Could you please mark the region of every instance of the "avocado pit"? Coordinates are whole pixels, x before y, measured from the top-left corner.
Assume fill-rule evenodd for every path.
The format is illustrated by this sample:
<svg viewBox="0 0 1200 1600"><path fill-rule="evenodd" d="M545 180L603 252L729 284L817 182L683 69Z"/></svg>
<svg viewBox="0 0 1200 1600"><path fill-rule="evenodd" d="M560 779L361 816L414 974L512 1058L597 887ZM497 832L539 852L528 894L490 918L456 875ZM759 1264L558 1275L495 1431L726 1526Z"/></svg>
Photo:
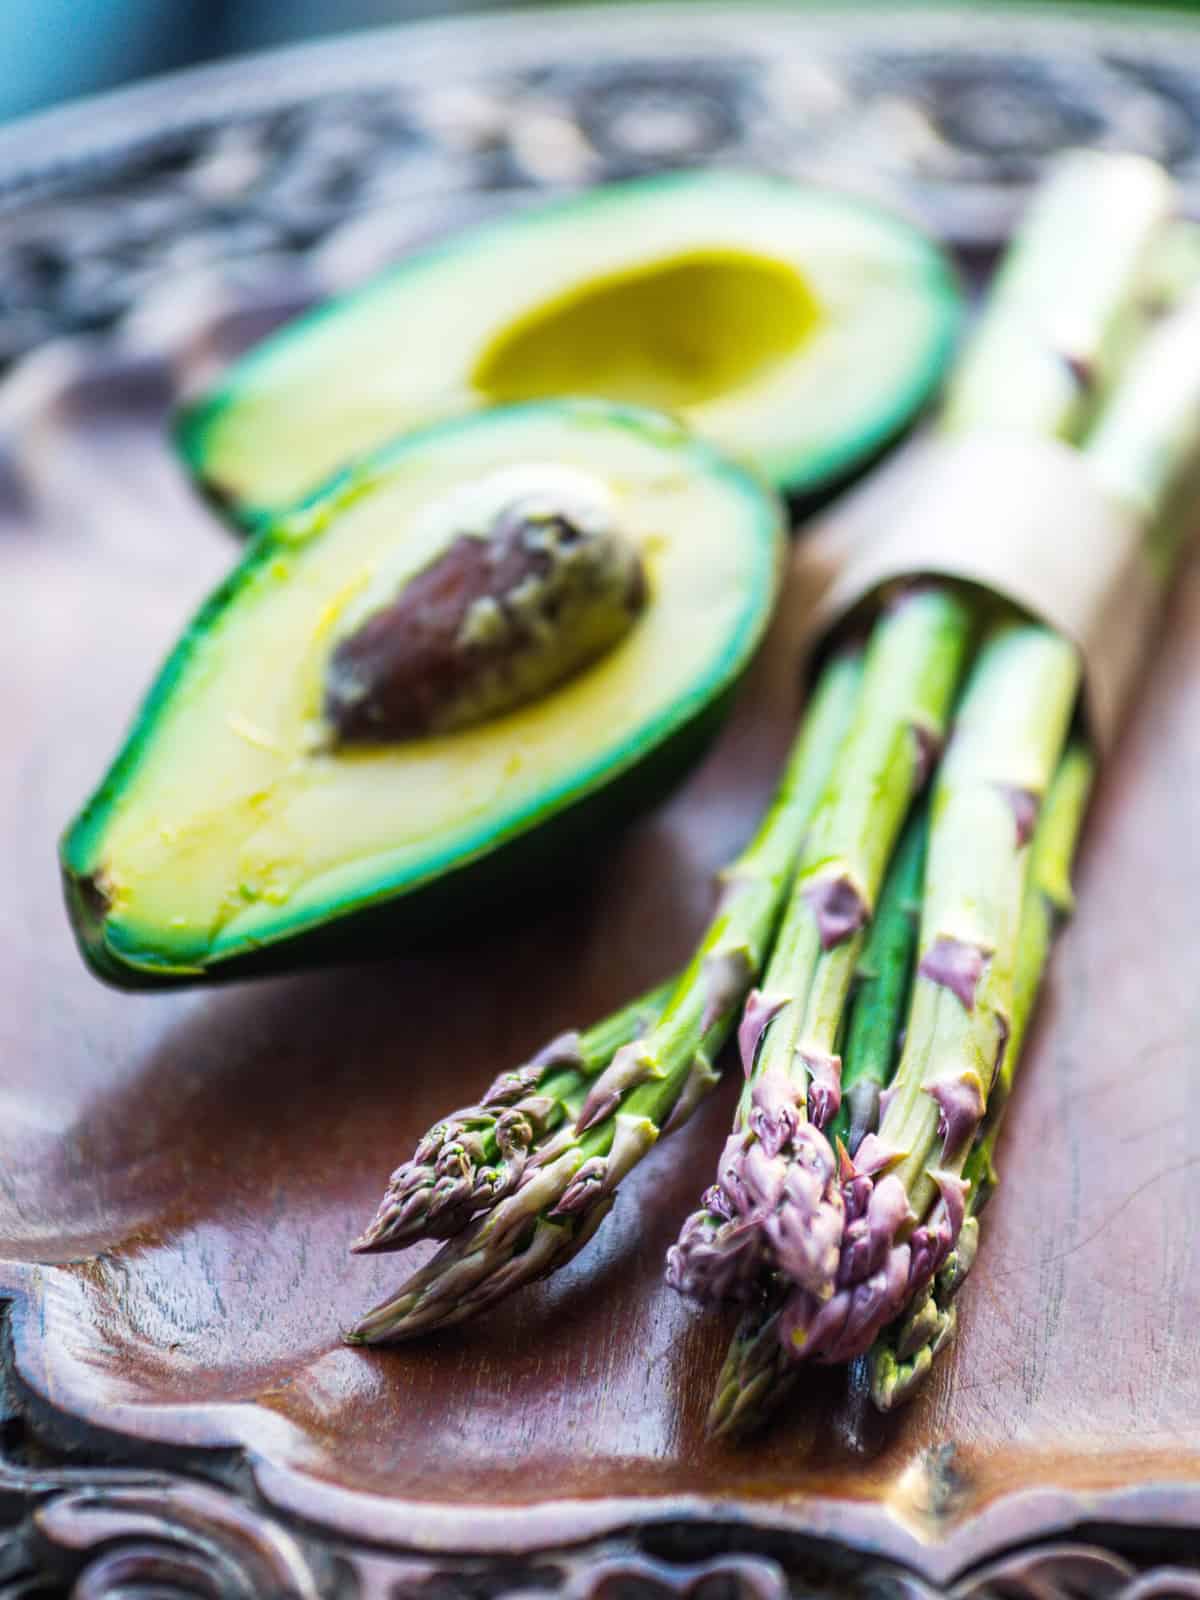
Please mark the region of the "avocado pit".
<svg viewBox="0 0 1200 1600"><path fill-rule="evenodd" d="M648 587L639 552L615 524L610 506L599 496L564 495L560 486L526 492L506 501L477 528L455 534L443 551L376 607L369 607L334 647L325 671L323 711L335 744L382 743L453 731L502 715L546 693L600 658L624 639L647 603Z"/></svg>

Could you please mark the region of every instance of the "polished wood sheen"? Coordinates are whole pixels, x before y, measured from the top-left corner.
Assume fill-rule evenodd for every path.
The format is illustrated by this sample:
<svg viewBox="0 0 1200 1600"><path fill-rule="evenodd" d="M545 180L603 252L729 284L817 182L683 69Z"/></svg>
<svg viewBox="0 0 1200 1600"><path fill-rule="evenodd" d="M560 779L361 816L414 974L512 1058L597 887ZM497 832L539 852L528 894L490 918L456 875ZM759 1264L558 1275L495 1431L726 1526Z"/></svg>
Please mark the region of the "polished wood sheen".
<svg viewBox="0 0 1200 1600"><path fill-rule="evenodd" d="M55 836L103 769L155 664L236 548L172 463L161 429L170 387L157 360L75 367L56 358L25 377L20 448L5 468L0 528L0 658L6 757L0 765L0 831L7 847L0 907L0 1281L13 1296L13 1360L30 1408L69 1438L100 1429L143 1443L244 1447L266 1499L315 1525L386 1544L484 1552L559 1546L646 1518L695 1515L834 1536L910 1561L936 1581L1014 1539L1088 1520L1200 1526L1200 653L1200 568L1181 578L1139 710L1099 790L1078 876L1079 916L1062 938L999 1155L1004 1182L986 1217L982 1256L960 1302L959 1342L910 1410L882 1421L832 1371L811 1373L779 1427L748 1449L706 1442L701 1425L730 1323L698 1316L662 1285L663 1253L709 1176L730 1113L734 1082L628 1180L595 1241L569 1269L467 1328L387 1351L344 1348L338 1330L399 1281L413 1257L351 1258L346 1249L418 1133L561 1028L593 1018L678 963L707 915L712 870L739 848L765 799L797 713L796 589L714 754L674 800L593 861L587 880L446 952L221 990L127 996L101 987L78 960L60 903Z"/></svg>

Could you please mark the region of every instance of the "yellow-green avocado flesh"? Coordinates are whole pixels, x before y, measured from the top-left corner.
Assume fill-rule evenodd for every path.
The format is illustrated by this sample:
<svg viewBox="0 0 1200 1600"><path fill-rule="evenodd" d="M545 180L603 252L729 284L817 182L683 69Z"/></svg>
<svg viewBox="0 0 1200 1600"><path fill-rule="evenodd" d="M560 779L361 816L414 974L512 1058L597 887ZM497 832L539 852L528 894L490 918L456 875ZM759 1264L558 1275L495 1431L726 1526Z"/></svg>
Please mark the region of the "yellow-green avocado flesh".
<svg viewBox="0 0 1200 1600"><path fill-rule="evenodd" d="M661 414L596 401L521 404L436 425L385 448L255 537L235 571L204 604L162 669L119 756L62 841L67 900L81 948L95 971L113 983L135 987L285 969L328 959L409 947L514 889L522 896L534 866L550 866L655 801L700 755L762 633L775 598L783 546L782 509L767 487ZM462 495L475 484L544 471L601 486L617 523L640 555L649 598L629 633L604 656L542 697L480 725L390 744L339 747L322 721L322 681L334 642L382 574L401 583L427 566L454 537Z"/></svg>
<svg viewBox="0 0 1200 1600"><path fill-rule="evenodd" d="M945 258L928 239L896 217L861 200L763 175L712 172L666 176L615 185L464 233L447 245L414 256L372 283L297 320L233 366L217 389L180 415L176 437L189 468L214 500L245 525L311 491L327 474L407 428L488 405L555 395L591 395L667 409L795 498L811 496L860 466L901 430L933 392L949 357L960 316L959 286Z"/></svg>

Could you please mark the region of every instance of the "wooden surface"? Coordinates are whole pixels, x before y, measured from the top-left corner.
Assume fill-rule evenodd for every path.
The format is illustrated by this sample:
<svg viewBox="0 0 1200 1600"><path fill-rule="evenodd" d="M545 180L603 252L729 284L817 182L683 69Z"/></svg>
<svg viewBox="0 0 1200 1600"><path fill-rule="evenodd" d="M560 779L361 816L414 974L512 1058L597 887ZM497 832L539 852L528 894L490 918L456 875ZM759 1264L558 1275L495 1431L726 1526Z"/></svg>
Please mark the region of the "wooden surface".
<svg viewBox="0 0 1200 1600"><path fill-rule="evenodd" d="M91 1428L179 1445L244 1445L266 1498L321 1526L386 1543L481 1551L559 1545L646 1517L696 1513L833 1535L904 1558L938 1580L1005 1542L1086 1519L1200 1525L1200 984L1200 828L1200 569L1181 580L1141 710L1099 793L1079 875L1080 915L1062 941L1000 1154L1004 1183L987 1216L982 1257L961 1300L959 1344L914 1406L886 1424L866 1414L835 1373L814 1373L779 1428L751 1450L707 1444L700 1428L728 1325L699 1318L661 1285L663 1252L711 1171L731 1105L726 1092L637 1171L593 1244L566 1272L469 1328L385 1353L344 1349L338 1328L400 1279L404 1260L350 1258L345 1248L417 1134L559 1028L592 1017L671 968L705 919L708 873L741 843L767 793L794 714L794 619L785 614L718 750L675 800L598 861L588 886L457 953L182 996L127 996L104 990L79 964L59 901L54 837L108 759L138 694L186 615L234 555L226 535L190 493L161 442L167 387L154 360L132 376L54 359L23 386L20 443L0 488L0 666L8 755L0 766L0 830L8 855L0 906L0 1284L13 1294L14 1363L29 1404L69 1436Z"/></svg>

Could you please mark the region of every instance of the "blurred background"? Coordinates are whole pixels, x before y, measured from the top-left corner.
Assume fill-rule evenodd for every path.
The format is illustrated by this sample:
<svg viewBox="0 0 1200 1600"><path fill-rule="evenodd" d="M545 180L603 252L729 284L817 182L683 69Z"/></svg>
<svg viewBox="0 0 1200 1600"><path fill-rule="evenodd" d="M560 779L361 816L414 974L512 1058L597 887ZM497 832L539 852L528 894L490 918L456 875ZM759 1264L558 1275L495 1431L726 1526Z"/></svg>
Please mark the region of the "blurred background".
<svg viewBox="0 0 1200 1600"><path fill-rule="evenodd" d="M496 8L500 0L0 0L0 58L5 64L0 86L0 119L51 106L59 100L112 87L149 74L273 46L396 21Z"/></svg>
<svg viewBox="0 0 1200 1600"><path fill-rule="evenodd" d="M550 18L515 0L0 0L0 373L60 335L90 334L221 300L246 318L245 338L311 301L350 287L408 250L467 223L595 182L698 164L751 166L849 188L898 207L980 262L1003 239L1045 164L1067 145L1141 151L1170 167L1190 211L1200 216L1200 0L1134 4L1087 0L972 0L904 5L896 0L712 0L647 7L621 0L601 9L565 0ZM83 96L147 80L130 94L72 105ZM427 18L456 19L445 29L386 27ZM159 75L201 64L205 71L156 84Z"/></svg>
<svg viewBox="0 0 1200 1600"><path fill-rule="evenodd" d="M8 119L71 98L162 71L260 49L403 20L522 6L522 0L0 0L0 59L5 63L0 83L0 119ZM1126 0L1124 10L1172 10L1200 15L1200 0ZM888 0L867 0L873 9L885 9ZM969 13L976 0L963 0L958 9ZM1078 0L1054 0L1055 6L1077 6ZM740 0L730 0L729 10L735 14ZM803 9L806 0L792 0Z"/></svg>

